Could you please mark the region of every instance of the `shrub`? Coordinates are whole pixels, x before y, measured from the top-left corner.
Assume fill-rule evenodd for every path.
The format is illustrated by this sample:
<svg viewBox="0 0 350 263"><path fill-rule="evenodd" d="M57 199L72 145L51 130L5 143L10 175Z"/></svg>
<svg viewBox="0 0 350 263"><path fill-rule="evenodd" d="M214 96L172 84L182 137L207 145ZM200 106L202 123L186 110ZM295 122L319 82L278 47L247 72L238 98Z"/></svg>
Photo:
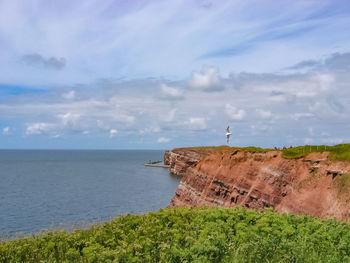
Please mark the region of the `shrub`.
<svg viewBox="0 0 350 263"><path fill-rule="evenodd" d="M0 262L6 263L11 262L350 262L350 227L347 223L343 223L332 220L323 220L306 216L297 216L290 214L278 214L269 209L263 213L238 207L234 209L216 208L181 208L167 209L145 215L128 215L122 216L102 225L97 225L85 230L75 230L70 233L63 231L58 231L34 235L22 239L5 241L0 243Z"/></svg>

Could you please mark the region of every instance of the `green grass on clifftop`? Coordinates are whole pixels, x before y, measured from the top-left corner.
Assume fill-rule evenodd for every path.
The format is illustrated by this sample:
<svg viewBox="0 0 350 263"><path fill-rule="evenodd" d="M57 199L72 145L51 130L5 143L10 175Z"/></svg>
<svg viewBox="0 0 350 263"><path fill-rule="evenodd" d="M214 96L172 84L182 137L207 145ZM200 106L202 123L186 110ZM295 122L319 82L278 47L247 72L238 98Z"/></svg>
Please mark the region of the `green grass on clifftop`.
<svg viewBox="0 0 350 263"><path fill-rule="evenodd" d="M132 262L194 262L200 263L211 262L337 262L350 262L350 226L346 223L341 223L334 220L322 220L305 216L278 214L270 210L261 213L239 207L235 209L215 208L180 208L165 210L145 215L128 215L120 217L108 223L85 230L76 230L71 233L61 231L15 240L0 243L0 262L4 263L11 262Z"/></svg>
<svg viewBox="0 0 350 263"><path fill-rule="evenodd" d="M315 152L330 152L329 159L335 161L350 161L350 144L340 144L335 146L321 145L308 145L295 147L290 149L280 150L283 152L282 156L286 158L299 158L305 156L310 153ZM186 148L189 149L193 149L198 150L203 149L225 151L234 151L236 150L254 152L266 152L276 150L274 149L264 148L249 146L251 147L231 147L223 145L224 146L214 146L194 147ZM185 147L180 149L186 149Z"/></svg>
<svg viewBox="0 0 350 263"><path fill-rule="evenodd" d="M332 146L322 145L314 146L312 145L300 146L290 149L283 150L283 157L292 158L296 158L304 156L312 152L330 152L330 154L329 159L335 161L350 161L350 144L341 144L339 145Z"/></svg>

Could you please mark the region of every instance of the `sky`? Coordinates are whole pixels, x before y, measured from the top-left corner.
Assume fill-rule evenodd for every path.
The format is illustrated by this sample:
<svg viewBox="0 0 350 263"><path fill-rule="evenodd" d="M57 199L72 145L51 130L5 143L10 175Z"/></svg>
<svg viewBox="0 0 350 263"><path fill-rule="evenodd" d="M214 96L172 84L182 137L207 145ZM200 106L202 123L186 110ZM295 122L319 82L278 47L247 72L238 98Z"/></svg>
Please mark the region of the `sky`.
<svg viewBox="0 0 350 263"><path fill-rule="evenodd" d="M170 149L176 147L226 145L225 128L230 125L232 134L230 146L282 147L309 144L334 144L350 142L350 33L350 6L347 0L304 0L286 1L264 0L235 0L221 1L199 0L103 0L61 0L0 0L0 149Z"/></svg>

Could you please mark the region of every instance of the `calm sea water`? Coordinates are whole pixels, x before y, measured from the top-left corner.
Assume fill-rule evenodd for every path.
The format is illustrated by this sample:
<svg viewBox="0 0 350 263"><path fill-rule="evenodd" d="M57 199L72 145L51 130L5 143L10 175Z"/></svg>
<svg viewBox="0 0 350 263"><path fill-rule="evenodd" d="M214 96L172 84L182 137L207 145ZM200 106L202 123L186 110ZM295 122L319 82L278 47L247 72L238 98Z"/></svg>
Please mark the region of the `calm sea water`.
<svg viewBox="0 0 350 263"><path fill-rule="evenodd" d="M127 213L134 214L145 213L149 211L155 211L168 205L179 183L179 178L170 175L168 169L147 167L142 164L151 160L162 160L164 151L112 151L48 150L0 150L0 234L13 234L19 232L26 234L50 228L69 228L74 225L92 221L106 221L118 215Z"/></svg>

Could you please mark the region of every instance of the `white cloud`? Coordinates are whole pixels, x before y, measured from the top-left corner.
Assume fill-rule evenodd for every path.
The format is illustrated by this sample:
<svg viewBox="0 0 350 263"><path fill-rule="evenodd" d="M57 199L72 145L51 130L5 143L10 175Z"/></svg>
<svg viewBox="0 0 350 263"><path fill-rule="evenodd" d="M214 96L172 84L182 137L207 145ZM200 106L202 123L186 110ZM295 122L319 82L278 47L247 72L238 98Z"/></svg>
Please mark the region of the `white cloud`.
<svg viewBox="0 0 350 263"><path fill-rule="evenodd" d="M231 120L243 120L245 118L246 114L245 110L236 108L236 107L229 104L226 104L225 109L226 113Z"/></svg>
<svg viewBox="0 0 350 263"><path fill-rule="evenodd" d="M176 114L178 110L179 109L175 108L168 111L164 111L159 113L160 117L160 119L162 122L169 123L173 122L175 120Z"/></svg>
<svg viewBox="0 0 350 263"><path fill-rule="evenodd" d="M312 117L315 115L311 113L306 113L300 112L302 113L296 113L290 114L290 117L294 120L298 120L302 118L307 118Z"/></svg>
<svg viewBox="0 0 350 263"><path fill-rule="evenodd" d="M179 138L179 145L185 144L194 133L189 131L207 131L198 133L197 142L204 139L207 143L216 144L213 134L220 132L219 128L230 124L237 134L239 143L266 143L278 137L282 144L289 138L293 137L293 144L302 143L305 137L314 137L307 132L307 127L314 127L314 131L324 131L329 135L324 138L345 137L344 132L350 128L350 111L346 105L350 105L349 75L331 72L323 68L322 73L313 71L303 72L303 74L268 74L242 73L230 75L230 80L238 89L226 88L220 92L200 92L188 88L183 99L163 99L159 93L164 88L164 96L178 98L183 91L179 88L186 86L186 79L179 80L163 79L111 80L103 85L94 82L89 85L74 85L74 92L79 95L79 100L62 100L62 91L68 87L54 88L34 95L25 93L0 102L0 119L11 127L11 131L21 131L21 125L28 123L25 133L51 136L64 135L64 140L78 136L83 136L85 130L91 132L84 139L90 138L99 143L95 136L103 134L110 135L110 130L117 127L118 133L128 136L143 134L142 138L143 142L154 140L154 132L165 131L167 137L171 138L183 133L183 139ZM290 129L292 127L304 127L304 130ZM322 138L314 138L314 143L319 143ZM230 120L243 122L237 123L226 123ZM270 100L278 96L279 100ZM279 116L278 122L273 121ZM320 119L323 124L320 128ZM260 136L249 136L257 134Z"/></svg>
<svg viewBox="0 0 350 263"><path fill-rule="evenodd" d="M74 128L77 124L77 122L81 116L78 114L76 114L69 112L65 114L61 114L57 116L61 119L63 125L65 126L69 126Z"/></svg>
<svg viewBox="0 0 350 263"><path fill-rule="evenodd" d="M158 127L148 127L146 128L145 128L139 131L140 134L157 133L161 132L160 131L160 128Z"/></svg>
<svg viewBox="0 0 350 263"><path fill-rule="evenodd" d="M266 111L262 109L256 109L257 114L262 118L265 119L269 119L273 116L271 111Z"/></svg>
<svg viewBox="0 0 350 263"><path fill-rule="evenodd" d="M119 132L115 129L110 129L109 134L110 134L110 138L111 138L115 136L117 136L115 135Z"/></svg>
<svg viewBox="0 0 350 263"><path fill-rule="evenodd" d="M334 84L335 78L332 74L317 74L313 76L312 75L311 80L318 84L320 91L326 91L332 88Z"/></svg>
<svg viewBox="0 0 350 263"><path fill-rule="evenodd" d="M66 93L64 93L63 92L62 97L68 100L71 100L75 98L75 94L76 95L74 90L70 91Z"/></svg>
<svg viewBox="0 0 350 263"><path fill-rule="evenodd" d="M117 121L125 124L126 125L130 125L134 124L136 120L135 116L130 115L126 114L121 114L123 113L119 114L117 112L115 116L113 116L113 119Z"/></svg>
<svg viewBox="0 0 350 263"><path fill-rule="evenodd" d="M157 140L158 143L165 143L170 141L170 139L168 138L163 137L159 137Z"/></svg>
<svg viewBox="0 0 350 263"><path fill-rule="evenodd" d="M161 96L163 99L172 100L179 100L184 98L184 92L181 90L180 89L171 87L165 84L161 84L160 88L161 90Z"/></svg>
<svg viewBox="0 0 350 263"><path fill-rule="evenodd" d="M4 127L2 130L2 134L5 135L10 135L10 127Z"/></svg>
<svg viewBox="0 0 350 263"><path fill-rule="evenodd" d="M213 67L204 66L200 72L194 72L192 73L188 83L190 88L195 90L208 91L206 92L214 91L223 90L224 86L222 82L222 81L219 70L217 68Z"/></svg>
<svg viewBox="0 0 350 263"><path fill-rule="evenodd" d="M57 127L55 124L51 123L46 123L42 122L40 123L32 123L27 125L26 131L26 135L36 135L45 134L49 134L54 133L52 134L57 134Z"/></svg>
<svg viewBox="0 0 350 263"><path fill-rule="evenodd" d="M185 123L188 127L191 130L195 130L199 131L202 130L206 130L207 128L207 126L205 118L193 117L192 118L188 118L190 119L186 122Z"/></svg>
<svg viewBox="0 0 350 263"><path fill-rule="evenodd" d="M346 18L346 1L292 1L284 5L261 1L254 1L255 10L251 10L251 3L245 2L238 4L234 1L214 1L206 8L202 7L202 1L145 1L140 4L119 4L114 1L106 1L90 0L87 5L77 1L60 1L52 5L47 4L45 0L36 0L35 9L30 1L11 0L13 1L1 1L0 12L0 38L3 39L0 51L2 56L0 77L2 84L20 79L24 83L33 82L44 84L55 82L68 84L86 82L96 78L115 75L131 77L142 75L143 77L174 74L182 77L194 68L200 66L203 62L220 66L224 71L249 72L271 72L298 62L303 58L318 57L334 49L345 49L349 44L349 37L346 33L350 23ZM37 72L12 62L14 57L22 56L17 52L39 52L30 56L30 61L36 60L43 64L65 65L59 58L64 56L70 64L59 72L55 71L48 74L32 74ZM322 15L328 10L340 10L330 19ZM231 16L239 12L240 16Z"/></svg>

